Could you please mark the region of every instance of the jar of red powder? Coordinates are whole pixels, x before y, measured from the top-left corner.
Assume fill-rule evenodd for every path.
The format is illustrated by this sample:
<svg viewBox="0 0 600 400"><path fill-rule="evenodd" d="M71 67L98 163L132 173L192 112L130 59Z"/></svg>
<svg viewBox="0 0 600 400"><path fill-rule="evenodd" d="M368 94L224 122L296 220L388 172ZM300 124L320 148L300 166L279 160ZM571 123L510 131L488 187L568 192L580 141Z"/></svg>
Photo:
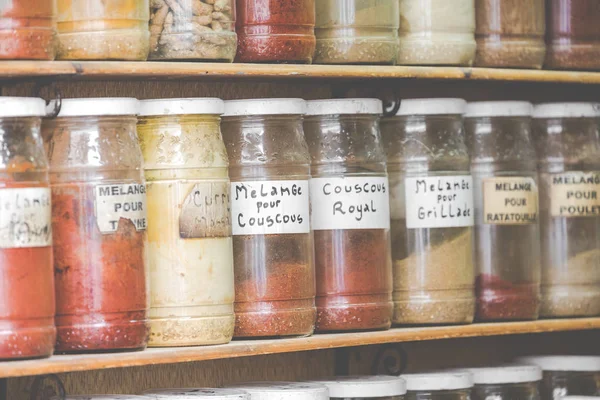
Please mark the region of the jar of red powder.
<svg viewBox="0 0 600 400"><path fill-rule="evenodd" d="M313 237L310 226L309 186L310 170L310 156L304 137L302 121L307 106L302 99L256 99L227 101L221 128L229 156L231 185L231 204L235 284L235 309L236 320L234 337L306 336L313 332L316 313Z"/></svg>
<svg viewBox="0 0 600 400"><path fill-rule="evenodd" d="M50 0L12 0L0 2L0 59L20 59L43 60L53 60L55 56L55 40L56 34L54 22L54 2Z"/></svg>
<svg viewBox="0 0 600 400"><path fill-rule="evenodd" d="M538 318L540 299L540 278L541 268L538 205L537 169L534 147L531 136L531 118L532 106L529 102L508 101L504 102L477 102L468 104L465 116L465 125L471 157L471 170L473 177L475 208L475 265L477 273L476 284L477 305L476 319L484 321L507 320L529 320Z"/></svg>
<svg viewBox="0 0 600 400"><path fill-rule="evenodd" d="M238 38L236 62L246 62L265 63L270 62L293 63L311 63L316 46L315 29L315 0L237 0L237 16L236 27Z"/></svg>
<svg viewBox="0 0 600 400"><path fill-rule="evenodd" d="M128 98L93 98L89 99L64 99L58 118L44 120L43 133L50 165L50 178L52 193L52 223L54 238L54 262L56 298L57 351L74 352L138 349L146 347L148 302L145 261L146 229L146 191L142 167L142 156L136 134L137 99Z"/></svg>
<svg viewBox="0 0 600 400"><path fill-rule="evenodd" d="M317 277L317 314L316 331L323 331L388 329L391 325L393 306L391 299L392 284L390 240L389 188L386 167L386 159L381 139L379 120L382 110L382 101L375 99L310 100L304 125L305 134L311 155L312 169L311 189L312 223L315 239L315 261Z"/></svg>
<svg viewBox="0 0 600 400"><path fill-rule="evenodd" d="M44 152L40 131L41 117L45 115L45 101L36 98L0 97L0 313L0 359L4 360L50 356L53 351L56 333L54 325L54 289L52 260L51 197L48 179L48 164Z"/></svg>

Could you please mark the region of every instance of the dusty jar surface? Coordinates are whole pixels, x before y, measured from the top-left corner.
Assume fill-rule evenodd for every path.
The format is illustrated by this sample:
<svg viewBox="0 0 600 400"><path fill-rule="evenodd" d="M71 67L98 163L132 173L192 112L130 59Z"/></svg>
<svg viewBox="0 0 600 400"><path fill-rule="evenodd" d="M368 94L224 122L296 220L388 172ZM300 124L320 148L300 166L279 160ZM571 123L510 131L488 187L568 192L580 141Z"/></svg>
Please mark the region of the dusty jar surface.
<svg viewBox="0 0 600 400"><path fill-rule="evenodd" d="M48 0L13 0L3 2L0 8L0 51L0 59L20 59L43 60L53 60L55 55L54 45L56 32L55 27L53 2Z"/></svg>

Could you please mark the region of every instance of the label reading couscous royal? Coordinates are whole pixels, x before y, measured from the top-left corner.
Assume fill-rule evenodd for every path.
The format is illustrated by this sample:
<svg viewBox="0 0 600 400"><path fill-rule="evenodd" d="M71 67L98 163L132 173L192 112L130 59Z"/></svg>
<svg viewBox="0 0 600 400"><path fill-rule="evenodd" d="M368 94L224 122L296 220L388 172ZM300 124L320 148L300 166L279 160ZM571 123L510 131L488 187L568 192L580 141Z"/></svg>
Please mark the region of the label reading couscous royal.
<svg viewBox="0 0 600 400"><path fill-rule="evenodd" d="M226 237L231 235L230 201L229 196L230 187L228 182L203 182L194 184L189 192L180 206L181 212L179 218L179 229L180 237L186 239L212 237ZM178 189L184 190L184 184L179 184L182 186Z"/></svg>
<svg viewBox="0 0 600 400"><path fill-rule="evenodd" d="M530 177L492 177L483 180L483 221L485 224L506 225L518 225L531 224L536 222L538 217L538 188L534 179Z"/></svg>
<svg viewBox="0 0 600 400"><path fill-rule="evenodd" d="M600 172L568 172L550 175L550 193L551 215L555 217L577 217L600 216Z"/></svg>
<svg viewBox="0 0 600 400"><path fill-rule="evenodd" d="M99 230L103 233L111 233L117 231L120 219L130 220L138 231L147 229L146 208L146 188L144 184L117 184L99 185L95 187L95 214Z"/></svg>
<svg viewBox="0 0 600 400"><path fill-rule="evenodd" d="M46 247L52 245L51 220L51 193L49 188L2 188L0 192L0 248Z"/></svg>

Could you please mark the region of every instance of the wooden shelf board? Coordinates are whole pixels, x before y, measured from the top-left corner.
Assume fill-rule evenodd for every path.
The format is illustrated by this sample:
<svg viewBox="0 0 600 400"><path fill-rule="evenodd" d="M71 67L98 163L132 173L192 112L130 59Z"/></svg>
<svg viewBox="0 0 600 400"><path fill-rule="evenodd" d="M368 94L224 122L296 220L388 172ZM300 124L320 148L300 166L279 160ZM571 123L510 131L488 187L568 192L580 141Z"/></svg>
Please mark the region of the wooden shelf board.
<svg viewBox="0 0 600 400"><path fill-rule="evenodd" d="M271 354L389 343L503 335L600 329L600 318L578 319L544 320L529 322L519 322L419 328L398 328L387 331L356 333L320 334L305 338L241 341L235 341L229 344L217 346L148 349L140 352L92 354L86 355L57 355L48 359L0 362L0 378L48 374L114 368L198 361Z"/></svg>
<svg viewBox="0 0 600 400"><path fill-rule="evenodd" d="M585 72L478 68L444 67L380 66L297 65L200 63L184 62L136 62L104 61L73 62L69 61L0 61L0 79L53 77L87 79L134 79L138 78L161 79L247 78L292 79L300 78L381 79L431 79L509 81L552 82L561 83L600 84L600 72Z"/></svg>

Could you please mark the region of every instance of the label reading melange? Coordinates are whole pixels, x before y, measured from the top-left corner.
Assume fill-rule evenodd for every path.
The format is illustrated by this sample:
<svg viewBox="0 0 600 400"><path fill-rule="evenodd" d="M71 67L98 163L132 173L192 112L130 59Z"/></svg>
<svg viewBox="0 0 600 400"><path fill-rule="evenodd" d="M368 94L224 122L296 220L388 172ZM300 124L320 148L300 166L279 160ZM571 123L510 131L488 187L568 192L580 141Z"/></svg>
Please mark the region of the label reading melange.
<svg viewBox="0 0 600 400"><path fill-rule="evenodd" d="M550 175L550 193L551 215L555 217L577 217L600 216L600 201L599 197L600 187L600 172L583 172L580 171L555 174Z"/></svg>
<svg viewBox="0 0 600 400"><path fill-rule="evenodd" d="M485 224L508 225L516 225L531 224L536 222L538 217L538 189L535 180L530 177L492 177L483 180L483 221Z"/></svg>
<svg viewBox="0 0 600 400"><path fill-rule="evenodd" d="M186 239L194 238L217 237L226 237L231 235L230 201L229 199L230 187L229 182L203 182L194 184L192 189L187 195L180 207L181 211L179 218L179 225L180 237Z"/></svg>
<svg viewBox="0 0 600 400"><path fill-rule="evenodd" d="M120 219L130 220L138 231L147 229L146 208L146 189L144 184L134 184L119 184L99 185L95 187L95 214L99 230L103 233L111 233L117 231Z"/></svg>
<svg viewBox="0 0 600 400"><path fill-rule="evenodd" d="M285 181L263 181L231 182L231 197L232 231L233 235L286 234L310 233L309 185L307 180L289 180Z"/></svg>
<svg viewBox="0 0 600 400"><path fill-rule="evenodd" d="M46 247L52 245L51 216L51 193L49 188L5 188L0 190L0 248Z"/></svg>
<svg viewBox="0 0 600 400"><path fill-rule="evenodd" d="M353 229L390 229L389 187L387 177L346 177L342 178L314 178L310 180L310 193L312 208L312 230Z"/></svg>
<svg viewBox="0 0 600 400"><path fill-rule="evenodd" d="M405 178L406 214L406 223L408 229L422 228L459 227L472 226L474 222L472 176L429 176L431 177Z"/></svg>

